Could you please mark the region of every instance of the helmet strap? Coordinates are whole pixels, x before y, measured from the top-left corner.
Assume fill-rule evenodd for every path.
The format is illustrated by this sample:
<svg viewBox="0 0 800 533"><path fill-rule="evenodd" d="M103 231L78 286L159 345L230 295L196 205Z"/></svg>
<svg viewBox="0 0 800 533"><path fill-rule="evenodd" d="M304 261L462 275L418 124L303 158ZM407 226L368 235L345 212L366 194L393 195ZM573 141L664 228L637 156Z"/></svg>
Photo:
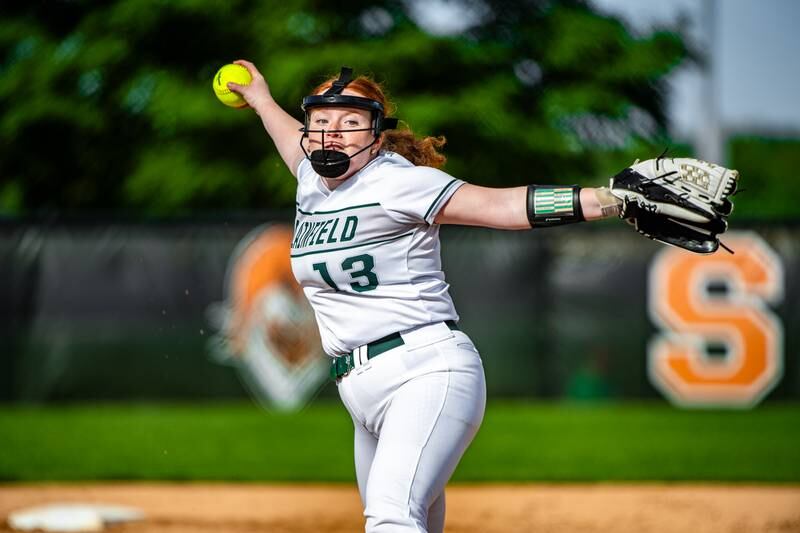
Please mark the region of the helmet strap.
<svg viewBox="0 0 800 533"><path fill-rule="evenodd" d="M343 66L341 69L340 74L338 79L334 81L332 85L328 90L323 93L323 95L334 95L341 94L344 89L352 80L353 68Z"/></svg>

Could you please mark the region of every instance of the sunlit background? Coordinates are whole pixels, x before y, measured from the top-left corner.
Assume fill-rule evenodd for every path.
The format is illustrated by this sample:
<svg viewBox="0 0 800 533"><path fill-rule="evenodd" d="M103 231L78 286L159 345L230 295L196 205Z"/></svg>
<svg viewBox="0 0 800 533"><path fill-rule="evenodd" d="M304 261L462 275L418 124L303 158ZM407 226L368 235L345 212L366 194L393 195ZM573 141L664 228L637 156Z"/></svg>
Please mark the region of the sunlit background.
<svg viewBox="0 0 800 533"><path fill-rule="evenodd" d="M316 84L346 65L385 84L405 128L447 138L445 172L474 183L498 187L545 183L599 186L635 160L667 155L702 157L739 170L741 181L725 242L737 253L684 259L615 220L524 233L442 227L443 262L462 324L482 352L490 397L486 423L457 474L457 480L707 480L797 483L800 478L800 336L800 178L800 61L800 3L793 0L607 0L317 1L117 0L102 2L41 0L3 4L0 26L0 417L0 481L169 479L353 481L349 420L327 375L327 360L313 339L313 316L291 286L285 235L293 222L295 183L252 110L232 110L216 100L210 84L217 68L238 58L250 59L262 70L278 103L300 119L300 101ZM706 322L673 322L662 291L680 291ZM691 268L703 282L689 289L669 276L679 268ZM89 434L94 458L78 460ZM338 459L320 459L319 448Z"/></svg>

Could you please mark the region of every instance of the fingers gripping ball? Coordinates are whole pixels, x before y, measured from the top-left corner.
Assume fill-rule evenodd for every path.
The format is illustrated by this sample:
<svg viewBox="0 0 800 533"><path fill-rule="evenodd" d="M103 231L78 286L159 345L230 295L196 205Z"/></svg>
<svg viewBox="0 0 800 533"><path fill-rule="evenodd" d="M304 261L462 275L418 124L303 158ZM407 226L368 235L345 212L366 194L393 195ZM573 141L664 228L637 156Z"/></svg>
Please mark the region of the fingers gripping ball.
<svg viewBox="0 0 800 533"><path fill-rule="evenodd" d="M249 85L252 80L250 73L245 67L237 64L227 64L220 68L215 75L213 81L213 89L218 99L224 104L228 106L238 108L246 106L248 104L242 96L230 90L227 85L228 81L241 85Z"/></svg>

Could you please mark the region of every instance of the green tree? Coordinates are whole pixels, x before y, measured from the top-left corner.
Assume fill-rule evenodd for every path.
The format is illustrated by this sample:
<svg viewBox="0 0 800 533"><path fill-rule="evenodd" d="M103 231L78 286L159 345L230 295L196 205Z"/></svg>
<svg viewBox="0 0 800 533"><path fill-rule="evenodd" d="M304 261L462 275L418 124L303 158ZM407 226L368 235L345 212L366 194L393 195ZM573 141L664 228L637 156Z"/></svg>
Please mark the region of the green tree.
<svg viewBox="0 0 800 533"><path fill-rule="evenodd" d="M475 183L499 186L536 182L600 183L612 172L667 145L663 102L665 75L688 55L678 34L660 30L645 36L633 36L619 20L598 14L583 1L462 1L463 9L479 14L474 26L455 36L434 36L423 31L412 21L412 1L360 1L339 3L305 0L275 2L200 0L117 0L108 2L60 1L21 3L6 8L0 31L0 208L10 213L46 209L123 209L141 213L175 213L193 210L292 207L295 183L250 110L229 110L214 99L210 80L218 67L239 57L253 60L266 76L279 103L300 118L299 102L310 88L345 64L385 82L398 108L397 115L421 134L443 134L448 138L446 171Z"/></svg>
<svg viewBox="0 0 800 533"><path fill-rule="evenodd" d="M800 181L794 177L800 165L800 140L793 138L775 138L751 135L738 135L731 138L728 143L728 149L730 156L730 166L740 171L740 181L739 190L744 193L735 197L735 211L733 216L752 219L770 219L796 222L800 216L800 209L796 200L800 194Z"/></svg>

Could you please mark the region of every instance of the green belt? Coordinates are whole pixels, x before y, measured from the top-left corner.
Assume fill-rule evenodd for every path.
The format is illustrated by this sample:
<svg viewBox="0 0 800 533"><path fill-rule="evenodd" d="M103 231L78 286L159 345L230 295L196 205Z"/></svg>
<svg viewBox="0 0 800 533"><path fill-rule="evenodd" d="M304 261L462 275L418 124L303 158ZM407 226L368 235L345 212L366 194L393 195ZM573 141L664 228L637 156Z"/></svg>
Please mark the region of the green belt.
<svg viewBox="0 0 800 533"><path fill-rule="evenodd" d="M394 333L372 342L367 345L367 358L371 359L391 349L395 348L404 344L403 340L400 333ZM335 357L331 360L330 375L333 380L348 374L355 367L354 360L354 351L343 356ZM459 330L457 324L452 320L448 320L444 322L450 330Z"/></svg>

